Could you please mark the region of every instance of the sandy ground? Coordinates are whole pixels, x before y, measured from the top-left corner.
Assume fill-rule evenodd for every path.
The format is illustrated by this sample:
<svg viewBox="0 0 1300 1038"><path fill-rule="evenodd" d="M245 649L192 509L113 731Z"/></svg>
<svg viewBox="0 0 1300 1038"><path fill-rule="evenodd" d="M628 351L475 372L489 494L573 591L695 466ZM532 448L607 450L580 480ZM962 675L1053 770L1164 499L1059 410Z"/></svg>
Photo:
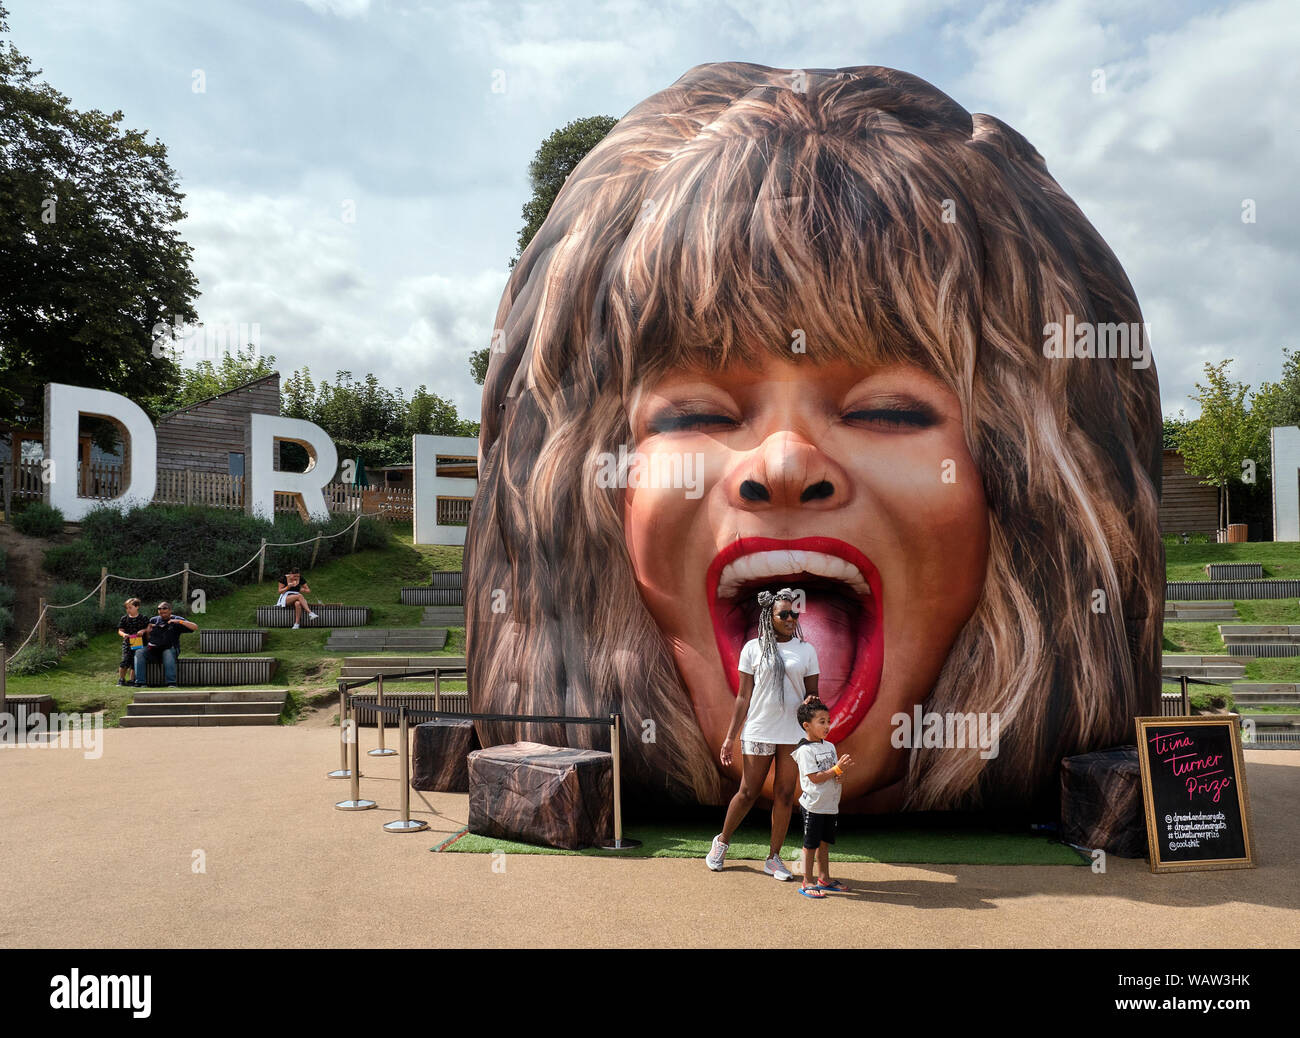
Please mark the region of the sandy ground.
<svg viewBox="0 0 1300 1038"><path fill-rule="evenodd" d="M834 872L852 886L848 894L816 902L763 875L759 863L738 863L715 875L694 860L610 860L554 856L433 854L429 849L466 824L465 795L412 793L413 814L431 823L429 833L394 835L381 830L399 811L398 758L365 758L361 795L379 801L379 809L348 814L333 807L349 795L349 782L325 778L338 761L338 734L322 716L296 727L108 730L99 760L76 749L0 749L0 947L173 947L754 946L757 924L765 942L796 941L814 918L838 945L872 947L1294 947L1300 944L1300 751L1246 752L1260 869L1153 877L1143 862L1110 857L1105 875L1078 867L836 865ZM372 730L363 732L363 749L375 746Z"/></svg>

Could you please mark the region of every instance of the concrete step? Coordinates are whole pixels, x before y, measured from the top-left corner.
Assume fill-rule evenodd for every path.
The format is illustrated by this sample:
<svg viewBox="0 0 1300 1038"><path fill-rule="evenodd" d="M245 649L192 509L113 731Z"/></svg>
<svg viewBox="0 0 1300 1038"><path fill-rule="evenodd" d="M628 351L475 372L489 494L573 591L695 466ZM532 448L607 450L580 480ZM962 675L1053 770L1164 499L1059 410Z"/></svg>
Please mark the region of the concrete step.
<svg viewBox="0 0 1300 1038"><path fill-rule="evenodd" d="M1238 694L1275 694L1300 697L1300 684L1284 682L1242 682L1233 684L1232 689L1234 696Z"/></svg>
<svg viewBox="0 0 1300 1038"><path fill-rule="evenodd" d="M119 726L124 728L141 727L246 726L278 724L279 712L274 713L206 714L134 715L127 715L119 718Z"/></svg>
<svg viewBox="0 0 1300 1038"><path fill-rule="evenodd" d="M1235 610L1227 609L1208 610L1191 612L1167 609L1164 616L1165 620L1179 622L1206 622L1235 621L1241 619Z"/></svg>
<svg viewBox="0 0 1300 1038"><path fill-rule="evenodd" d="M464 668L467 660L462 656L446 656L423 655L419 656L359 656L345 657L342 664L346 668L352 668L372 666L413 668L422 667L431 667Z"/></svg>
<svg viewBox="0 0 1300 1038"><path fill-rule="evenodd" d="M1233 691L1233 698L1239 707L1264 706L1294 706L1300 709L1300 697L1294 694L1268 693L1245 693Z"/></svg>
<svg viewBox="0 0 1300 1038"><path fill-rule="evenodd" d="M1255 722L1257 728L1277 728L1300 727L1300 713L1251 713L1243 715L1251 717Z"/></svg>
<svg viewBox="0 0 1300 1038"><path fill-rule="evenodd" d="M269 713L278 717L283 709L283 700L277 702L271 701L215 702L166 702L132 703L127 707L127 716L192 715L217 715Z"/></svg>
<svg viewBox="0 0 1300 1038"><path fill-rule="evenodd" d="M177 689L135 690L134 703L258 703L276 701L282 704L288 693L286 689L246 688L226 690L184 691Z"/></svg>

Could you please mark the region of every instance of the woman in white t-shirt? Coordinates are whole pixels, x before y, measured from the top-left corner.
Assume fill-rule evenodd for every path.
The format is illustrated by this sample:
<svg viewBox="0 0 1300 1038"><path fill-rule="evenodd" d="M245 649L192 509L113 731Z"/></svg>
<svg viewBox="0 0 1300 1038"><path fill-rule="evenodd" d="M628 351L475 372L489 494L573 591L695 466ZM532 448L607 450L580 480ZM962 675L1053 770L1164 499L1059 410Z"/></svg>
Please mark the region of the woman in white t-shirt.
<svg viewBox="0 0 1300 1038"><path fill-rule="evenodd" d="M721 871L732 835L756 801L775 758L770 850L763 871L781 881L793 878L781 857L798 780L798 770L790 754L804 734L795 716L801 703L817 695L819 667L816 649L803 638L794 607L796 593L789 588L759 594L760 616L759 637L746 642L739 659L740 685L731 724L719 755L724 767L732 764L735 737L740 733L742 756L741 786L729 804L722 832L715 837L705 862L712 871Z"/></svg>

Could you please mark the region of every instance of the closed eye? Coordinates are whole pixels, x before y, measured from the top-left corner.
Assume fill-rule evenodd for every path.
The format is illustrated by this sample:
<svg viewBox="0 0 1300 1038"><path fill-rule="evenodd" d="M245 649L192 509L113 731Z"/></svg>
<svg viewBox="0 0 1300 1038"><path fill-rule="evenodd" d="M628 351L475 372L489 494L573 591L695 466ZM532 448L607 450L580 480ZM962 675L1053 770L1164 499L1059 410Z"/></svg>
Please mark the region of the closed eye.
<svg viewBox="0 0 1300 1038"><path fill-rule="evenodd" d="M736 420L726 415L705 413L669 413L657 416L649 422L649 431L653 434L696 429L719 425L735 426Z"/></svg>
<svg viewBox="0 0 1300 1038"><path fill-rule="evenodd" d="M915 428L920 429L932 427L939 421L939 415L933 410L925 405L916 407L863 409L849 412L844 415L845 420L863 422L881 427L901 429Z"/></svg>

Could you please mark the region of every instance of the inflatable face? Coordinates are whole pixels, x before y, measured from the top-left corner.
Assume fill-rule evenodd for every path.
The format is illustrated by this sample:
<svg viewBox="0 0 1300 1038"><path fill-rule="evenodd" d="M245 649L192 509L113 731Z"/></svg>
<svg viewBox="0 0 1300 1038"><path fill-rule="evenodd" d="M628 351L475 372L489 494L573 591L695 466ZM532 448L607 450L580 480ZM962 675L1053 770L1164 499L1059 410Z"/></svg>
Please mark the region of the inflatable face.
<svg viewBox="0 0 1300 1038"><path fill-rule="evenodd" d="M1060 756L1129 741L1133 717L1156 704L1164 561L1156 519L1160 445L1159 391L1143 337L1098 357L1073 330L1141 327L1141 314L1119 264L1025 141L998 121L969 113L919 79L879 67L795 72L726 63L699 67L630 112L575 170L512 276L498 313L499 342L485 383L480 481L466 546L470 681L476 710L625 718L624 761L642 795L721 803L740 774L717 760L734 706L740 648L757 631L757 591L789 586L802 591L800 625L820 657L819 695L832 707L832 740L859 763L845 777L843 810L1025 805L1055 797ZM997 733L996 746L924 742L898 721L921 714L967 719ZM597 730L580 726L481 724L484 744L523 738L568 745L604 745ZM1068 329L1069 350L1050 346L1051 328Z"/></svg>

